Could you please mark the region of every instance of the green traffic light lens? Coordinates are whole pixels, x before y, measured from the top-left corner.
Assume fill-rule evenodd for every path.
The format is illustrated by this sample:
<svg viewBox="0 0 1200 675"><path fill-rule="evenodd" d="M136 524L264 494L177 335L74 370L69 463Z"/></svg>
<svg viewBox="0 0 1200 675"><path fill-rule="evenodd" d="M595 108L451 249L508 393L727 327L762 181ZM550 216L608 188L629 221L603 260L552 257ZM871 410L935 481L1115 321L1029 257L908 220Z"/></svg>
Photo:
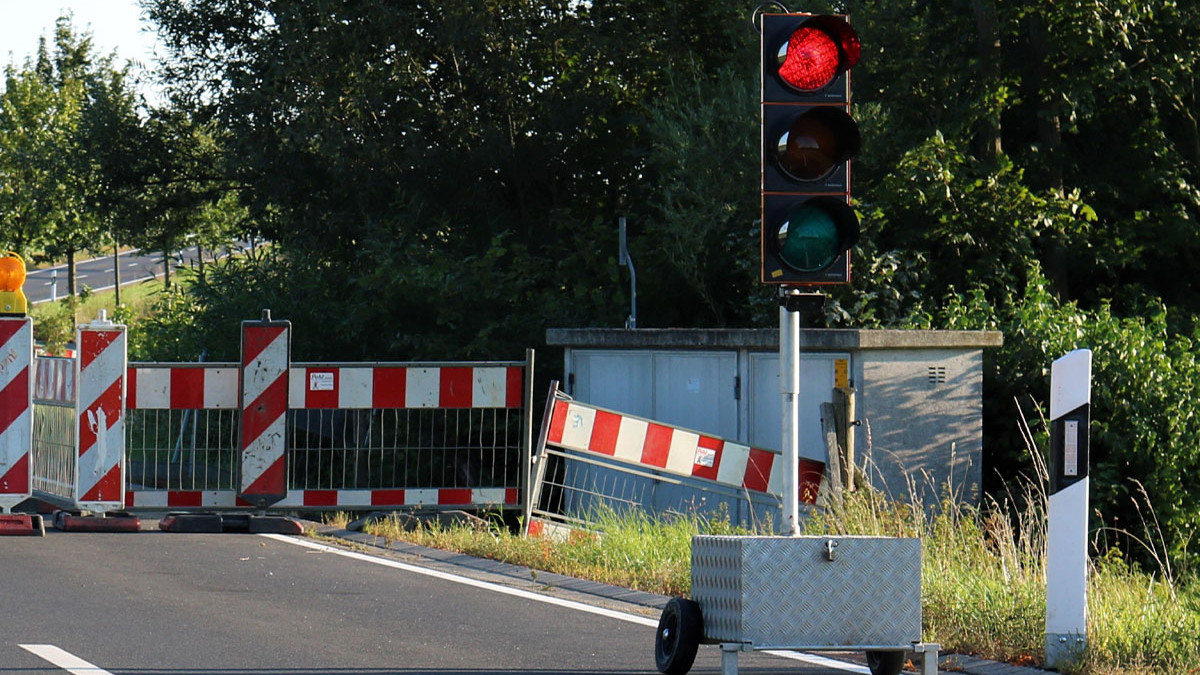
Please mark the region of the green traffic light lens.
<svg viewBox="0 0 1200 675"><path fill-rule="evenodd" d="M841 251L838 226L833 217L825 210L806 204L789 211L788 218L778 229L779 258L785 265L799 272L817 272L829 267L837 258Z"/></svg>

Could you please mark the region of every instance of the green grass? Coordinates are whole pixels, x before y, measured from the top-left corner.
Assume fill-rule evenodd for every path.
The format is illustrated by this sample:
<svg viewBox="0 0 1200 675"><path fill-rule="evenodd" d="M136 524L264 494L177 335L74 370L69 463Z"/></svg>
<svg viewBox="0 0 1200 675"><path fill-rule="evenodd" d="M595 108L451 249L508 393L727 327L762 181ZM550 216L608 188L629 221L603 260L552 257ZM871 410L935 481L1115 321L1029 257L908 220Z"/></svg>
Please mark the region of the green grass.
<svg viewBox="0 0 1200 675"><path fill-rule="evenodd" d="M943 650L1036 667L1044 661L1045 499L1034 487L1019 500L1021 504L991 502L979 508L945 505L932 516L923 504L897 503L865 490L850 496L838 507L827 507L806 523L806 534L859 534L920 537L923 543L923 601L924 639L942 644ZM498 525L486 528L427 526L408 533L395 520L378 522L367 530L389 541L401 540L666 595L687 595L690 585L690 543L692 535L704 533L737 533L727 522L681 517L659 522L639 512L601 516L601 534L579 532L562 541L516 536ZM1147 572L1136 569L1115 552L1093 562L1089 586L1089 648L1082 661L1063 670L1082 675L1200 674L1200 587L1194 581L1183 585L1161 571Z"/></svg>
<svg viewBox="0 0 1200 675"><path fill-rule="evenodd" d="M115 290L95 292L86 289L76 297L66 297L54 302L45 302L31 306L29 313L34 322L35 338L46 346L51 353L59 354L66 344L74 339L75 325L91 322L97 318L100 309L105 309L110 320L120 321L125 317L141 317L147 313L163 289L162 281L152 279L122 287L120 293L121 304L118 308Z"/></svg>

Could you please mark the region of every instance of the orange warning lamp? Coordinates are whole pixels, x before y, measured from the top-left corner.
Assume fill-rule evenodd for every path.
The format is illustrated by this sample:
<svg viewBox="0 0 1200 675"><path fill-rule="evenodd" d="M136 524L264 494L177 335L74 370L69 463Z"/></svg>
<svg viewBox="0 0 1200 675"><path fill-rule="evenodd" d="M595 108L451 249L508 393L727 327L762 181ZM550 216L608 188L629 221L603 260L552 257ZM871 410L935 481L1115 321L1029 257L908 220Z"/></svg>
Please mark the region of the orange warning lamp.
<svg viewBox="0 0 1200 675"><path fill-rule="evenodd" d="M27 301L22 289L26 276L25 264L19 255L11 251L4 253L0 260L0 316L27 316Z"/></svg>

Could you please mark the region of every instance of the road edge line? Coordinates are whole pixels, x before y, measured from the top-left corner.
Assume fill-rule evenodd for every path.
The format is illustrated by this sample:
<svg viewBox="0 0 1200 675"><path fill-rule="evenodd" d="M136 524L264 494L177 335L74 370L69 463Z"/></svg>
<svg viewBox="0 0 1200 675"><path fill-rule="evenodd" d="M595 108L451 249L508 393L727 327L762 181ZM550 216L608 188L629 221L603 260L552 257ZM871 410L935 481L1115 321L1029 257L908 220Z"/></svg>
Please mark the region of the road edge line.
<svg viewBox="0 0 1200 675"><path fill-rule="evenodd" d="M98 667L54 645L44 644L18 644L19 647L53 665L74 675L114 675L109 671Z"/></svg>
<svg viewBox="0 0 1200 675"><path fill-rule="evenodd" d="M271 534L259 534L264 537L280 542L331 553L357 560L504 594L650 627L657 628L658 620L556 597L523 589L515 588L368 554L348 550L292 536ZM820 666L861 674L869 675L870 671L866 667L804 652L769 650L768 654Z"/></svg>

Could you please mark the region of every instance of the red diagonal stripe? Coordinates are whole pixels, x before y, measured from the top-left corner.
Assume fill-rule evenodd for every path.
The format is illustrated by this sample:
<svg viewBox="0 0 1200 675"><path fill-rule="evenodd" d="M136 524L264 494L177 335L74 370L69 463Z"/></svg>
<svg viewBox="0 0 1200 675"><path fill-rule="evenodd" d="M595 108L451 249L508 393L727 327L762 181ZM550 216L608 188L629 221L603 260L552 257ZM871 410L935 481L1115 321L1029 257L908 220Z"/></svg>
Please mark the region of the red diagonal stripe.
<svg viewBox="0 0 1200 675"><path fill-rule="evenodd" d="M21 370L0 392L0 432L8 428L18 416L27 411L30 407L29 392L29 372L27 367Z"/></svg>
<svg viewBox="0 0 1200 675"><path fill-rule="evenodd" d="M29 478L29 454L27 453L19 458L4 475L0 477L0 494L26 494L30 493Z"/></svg>
<svg viewBox="0 0 1200 675"><path fill-rule="evenodd" d="M80 346L79 351L80 367L83 371L114 342L121 336L122 331L115 331L81 330L80 335Z"/></svg>
<svg viewBox="0 0 1200 675"><path fill-rule="evenodd" d="M0 344L2 344L10 339L20 330L24 327L26 319L19 320L0 320Z"/></svg>
<svg viewBox="0 0 1200 675"><path fill-rule="evenodd" d="M105 413L106 431L116 424L121 412L122 401L121 396L122 380L118 378L94 402L81 412L78 422L79 444L79 455L82 456L96 444L96 433L92 430L88 412L98 413L101 409Z"/></svg>
<svg viewBox="0 0 1200 675"><path fill-rule="evenodd" d="M267 387L260 396L256 399L242 412L241 429L242 448L244 448L264 433L267 428L286 412L287 394L287 373L285 372Z"/></svg>
<svg viewBox="0 0 1200 675"><path fill-rule="evenodd" d="M264 326L244 325L243 330L242 361L243 365L249 364L255 359L281 334L286 330L286 326Z"/></svg>
<svg viewBox="0 0 1200 675"><path fill-rule="evenodd" d="M113 466L103 478L99 481L86 493L79 499L83 502L120 502L123 495L121 481L121 468L119 464Z"/></svg>
<svg viewBox="0 0 1200 675"><path fill-rule="evenodd" d="M251 484L242 494L242 496L251 496L255 495L272 496L286 494L285 479L285 455L280 457L257 478Z"/></svg>

